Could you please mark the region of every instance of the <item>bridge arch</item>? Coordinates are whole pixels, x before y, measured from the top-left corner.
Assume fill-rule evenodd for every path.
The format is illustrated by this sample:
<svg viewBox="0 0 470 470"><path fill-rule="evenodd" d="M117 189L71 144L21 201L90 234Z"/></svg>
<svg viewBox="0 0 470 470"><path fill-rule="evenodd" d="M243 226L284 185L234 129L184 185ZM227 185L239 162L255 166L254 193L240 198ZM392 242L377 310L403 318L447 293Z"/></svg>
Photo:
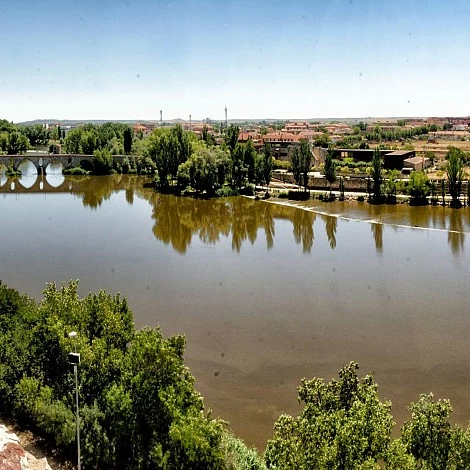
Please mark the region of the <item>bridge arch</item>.
<svg viewBox="0 0 470 470"><path fill-rule="evenodd" d="M38 167L37 162L33 161L36 159L32 159L27 156L22 157L16 158L13 164L13 168L16 172L22 165L29 163L33 165L36 169L36 173L37 173Z"/></svg>

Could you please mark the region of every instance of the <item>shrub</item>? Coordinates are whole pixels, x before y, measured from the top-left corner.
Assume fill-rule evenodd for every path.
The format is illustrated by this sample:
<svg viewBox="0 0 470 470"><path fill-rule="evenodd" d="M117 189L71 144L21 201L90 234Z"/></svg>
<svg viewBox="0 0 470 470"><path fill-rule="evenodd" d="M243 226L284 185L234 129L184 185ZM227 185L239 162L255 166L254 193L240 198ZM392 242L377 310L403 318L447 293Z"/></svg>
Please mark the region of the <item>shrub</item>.
<svg viewBox="0 0 470 470"><path fill-rule="evenodd" d="M359 195L357 198L358 203L359 202L363 202L365 201L365 197L363 195Z"/></svg>
<svg viewBox="0 0 470 470"><path fill-rule="evenodd" d="M288 193L288 199L293 200L302 200L302 201L310 199L310 192L300 191L289 190Z"/></svg>
<svg viewBox="0 0 470 470"><path fill-rule="evenodd" d="M228 186L224 186L216 191L216 196L219 197L226 197L237 196L240 194L238 190L236 188L232 188Z"/></svg>
<svg viewBox="0 0 470 470"><path fill-rule="evenodd" d="M284 192L280 192L277 197L281 199L288 199L289 197L289 196L288 192L282 191Z"/></svg>
<svg viewBox="0 0 470 470"><path fill-rule="evenodd" d="M63 169L62 173L65 175L87 175L90 173L84 169L80 167L75 167L71 168Z"/></svg>
<svg viewBox="0 0 470 470"><path fill-rule="evenodd" d="M245 187L244 187L239 190L239 194L241 195L250 196L254 196L255 194L255 189L254 185L249 185Z"/></svg>

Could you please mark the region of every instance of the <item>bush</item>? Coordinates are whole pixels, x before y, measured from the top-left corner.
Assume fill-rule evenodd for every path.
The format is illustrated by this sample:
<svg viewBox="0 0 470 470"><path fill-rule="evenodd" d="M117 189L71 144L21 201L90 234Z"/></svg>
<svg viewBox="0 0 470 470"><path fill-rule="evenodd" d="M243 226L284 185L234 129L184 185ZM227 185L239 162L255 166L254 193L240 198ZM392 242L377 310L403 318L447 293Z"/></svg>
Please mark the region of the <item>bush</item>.
<svg viewBox="0 0 470 470"><path fill-rule="evenodd" d="M88 175L89 173L89 171L87 171L84 169L80 167L75 167L71 168L63 169L62 173L65 175Z"/></svg>
<svg viewBox="0 0 470 470"><path fill-rule="evenodd" d="M289 190L288 193L288 199L293 200L304 201L310 199L310 192L300 191Z"/></svg>
<svg viewBox="0 0 470 470"><path fill-rule="evenodd" d="M290 170L291 168L291 163L288 161L283 161L275 159L273 163L273 169L279 169Z"/></svg>
<svg viewBox="0 0 470 470"><path fill-rule="evenodd" d="M288 199L289 197L289 196L288 192L282 191L284 192L280 192L277 197L281 199Z"/></svg>
<svg viewBox="0 0 470 470"><path fill-rule="evenodd" d="M254 185L249 185L245 187L244 187L239 190L239 194L241 195L250 196L254 196L255 194L255 189Z"/></svg>
<svg viewBox="0 0 470 470"><path fill-rule="evenodd" d="M227 197L236 196L240 195L239 191L235 188L232 188L228 186L224 186L216 191L216 196L219 197Z"/></svg>
<svg viewBox="0 0 470 470"><path fill-rule="evenodd" d="M359 202L363 202L365 201L365 197L363 195L359 195L357 198L358 203Z"/></svg>

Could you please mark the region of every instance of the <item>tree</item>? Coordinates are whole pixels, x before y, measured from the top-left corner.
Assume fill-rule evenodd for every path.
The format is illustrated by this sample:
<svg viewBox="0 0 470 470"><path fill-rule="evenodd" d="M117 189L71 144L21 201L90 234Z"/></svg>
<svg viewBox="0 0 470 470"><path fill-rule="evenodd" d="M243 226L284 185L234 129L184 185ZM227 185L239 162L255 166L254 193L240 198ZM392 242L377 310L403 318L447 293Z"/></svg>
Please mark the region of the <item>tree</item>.
<svg viewBox="0 0 470 470"><path fill-rule="evenodd" d="M219 148L208 148L205 146L200 148L184 163L179 166L177 178L178 184L182 189L189 186L199 193L207 193L211 195L224 184L230 165L230 160L226 152Z"/></svg>
<svg viewBox="0 0 470 470"><path fill-rule="evenodd" d="M244 156L244 164L247 169L247 173L248 181L251 183L255 182L255 170L256 152L253 143L250 137L245 145Z"/></svg>
<svg viewBox="0 0 470 470"><path fill-rule="evenodd" d="M463 165L464 152L456 147L450 146L446 155L447 163L446 168L449 185L449 192L452 198L451 206L457 208L462 205L459 199L461 194L462 182L464 174Z"/></svg>
<svg viewBox="0 0 470 470"><path fill-rule="evenodd" d="M408 192L412 199L412 204L416 205L419 204L427 204L427 199L426 199L430 192L430 188L429 179L427 175L422 171L413 171L410 175L408 186Z"/></svg>
<svg viewBox="0 0 470 470"><path fill-rule="evenodd" d="M94 172L98 175L107 175L111 174L111 170L113 169L113 158L110 153L106 148L102 150L95 150L93 160Z"/></svg>
<svg viewBox="0 0 470 470"><path fill-rule="evenodd" d="M268 468L322 469L329 468L345 469L360 468L376 469L378 461L386 458L392 428L394 423L390 412L391 402L380 402L376 384L370 374L359 380L357 373L358 365L352 362L342 368L339 374L339 381L333 380L326 384L323 379L315 378L311 380L303 379L299 388L299 400L305 404L300 416L296 418L283 414L275 423L273 439L269 440L265 456Z"/></svg>
<svg viewBox="0 0 470 470"><path fill-rule="evenodd" d="M389 174L387 179L384 184L384 189L387 202L395 202L396 198L397 188L397 179L399 174L398 170L393 169L395 170L391 170Z"/></svg>
<svg viewBox="0 0 470 470"><path fill-rule="evenodd" d="M263 181L266 186L268 193L269 189L269 185L271 180L273 168L273 160L270 143L265 143L264 145L262 159L262 175Z"/></svg>
<svg viewBox="0 0 470 470"><path fill-rule="evenodd" d="M376 147L373 154L371 170L371 176L373 180L374 187L373 188L373 202L378 203L382 202L382 191L381 187L382 183L382 168L381 153L379 147Z"/></svg>
<svg viewBox="0 0 470 470"><path fill-rule="evenodd" d="M232 162L231 169L232 185L240 189L244 184L248 171L245 165L244 157L245 147L241 144L237 143L231 155Z"/></svg>
<svg viewBox="0 0 470 470"><path fill-rule="evenodd" d="M132 148L133 136L133 130L129 127L128 127L124 130L123 135L123 140L124 152L126 155L131 153Z"/></svg>
<svg viewBox="0 0 470 470"><path fill-rule="evenodd" d="M430 151L426 151L424 156L429 159L431 165L434 165L436 158L435 152Z"/></svg>
<svg viewBox="0 0 470 470"><path fill-rule="evenodd" d="M448 467L448 464L451 451L452 435L452 430L449 418L452 408L448 400L441 400L435 401L432 394L426 395L423 394L417 403L411 404L410 409L412 416L411 420L406 422L402 429L401 438L406 447L408 452L413 455L418 462L422 462L427 465L418 468L429 468L433 470L437 470L456 467Z"/></svg>
<svg viewBox="0 0 470 470"><path fill-rule="evenodd" d="M48 141L48 133L44 126L40 124L34 124L36 125L22 126L21 130L28 139L30 145L34 147L40 145L46 145Z"/></svg>
<svg viewBox="0 0 470 470"><path fill-rule="evenodd" d="M78 154L82 152L81 145L81 140L83 129L80 127L70 130L65 138L64 145L66 152L72 154Z"/></svg>
<svg viewBox="0 0 470 470"><path fill-rule="evenodd" d="M10 133L8 142L7 147L7 151L8 155L12 155L21 154L25 152L28 148L29 144L27 137L23 134L17 131L14 131Z"/></svg>
<svg viewBox="0 0 470 470"><path fill-rule="evenodd" d="M308 141L302 140L300 145L301 165L301 171L303 178L303 184L305 192L307 192L308 186L308 174L311 170L311 166L312 154Z"/></svg>
<svg viewBox="0 0 470 470"><path fill-rule="evenodd" d="M239 131L239 127L232 124L229 124L231 125L227 128L225 138L225 142L230 152L231 157L232 156L238 142Z"/></svg>
<svg viewBox="0 0 470 470"><path fill-rule="evenodd" d="M302 173L301 158L301 154L300 150L298 146L294 146L291 152L291 163L294 180L299 187L300 188L302 181Z"/></svg>
<svg viewBox="0 0 470 470"><path fill-rule="evenodd" d="M332 154L333 153L331 149L330 148L327 152L325 159L324 168L325 177L327 180L330 186L330 199L332 195L332 185L336 180L336 169L333 161Z"/></svg>

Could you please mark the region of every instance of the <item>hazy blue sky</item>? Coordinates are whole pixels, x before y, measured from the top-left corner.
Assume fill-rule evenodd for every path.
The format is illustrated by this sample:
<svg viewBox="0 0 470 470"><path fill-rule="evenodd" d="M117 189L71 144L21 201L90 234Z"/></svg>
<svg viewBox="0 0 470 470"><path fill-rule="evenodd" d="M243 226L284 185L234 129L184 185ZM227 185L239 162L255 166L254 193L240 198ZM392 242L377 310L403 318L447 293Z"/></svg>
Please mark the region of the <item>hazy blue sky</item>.
<svg viewBox="0 0 470 470"><path fill-rule="evenodd" d="M161 108L166 119L177 118L223 118L226 103L230 118L279 118L468 115L470 111L469 83L470 71L470 2L466 0L447 2L431 0L293 0L287 1L161 0L0 0L0 118L18 121L37 118L80 119L158 119Z"/></svg>

